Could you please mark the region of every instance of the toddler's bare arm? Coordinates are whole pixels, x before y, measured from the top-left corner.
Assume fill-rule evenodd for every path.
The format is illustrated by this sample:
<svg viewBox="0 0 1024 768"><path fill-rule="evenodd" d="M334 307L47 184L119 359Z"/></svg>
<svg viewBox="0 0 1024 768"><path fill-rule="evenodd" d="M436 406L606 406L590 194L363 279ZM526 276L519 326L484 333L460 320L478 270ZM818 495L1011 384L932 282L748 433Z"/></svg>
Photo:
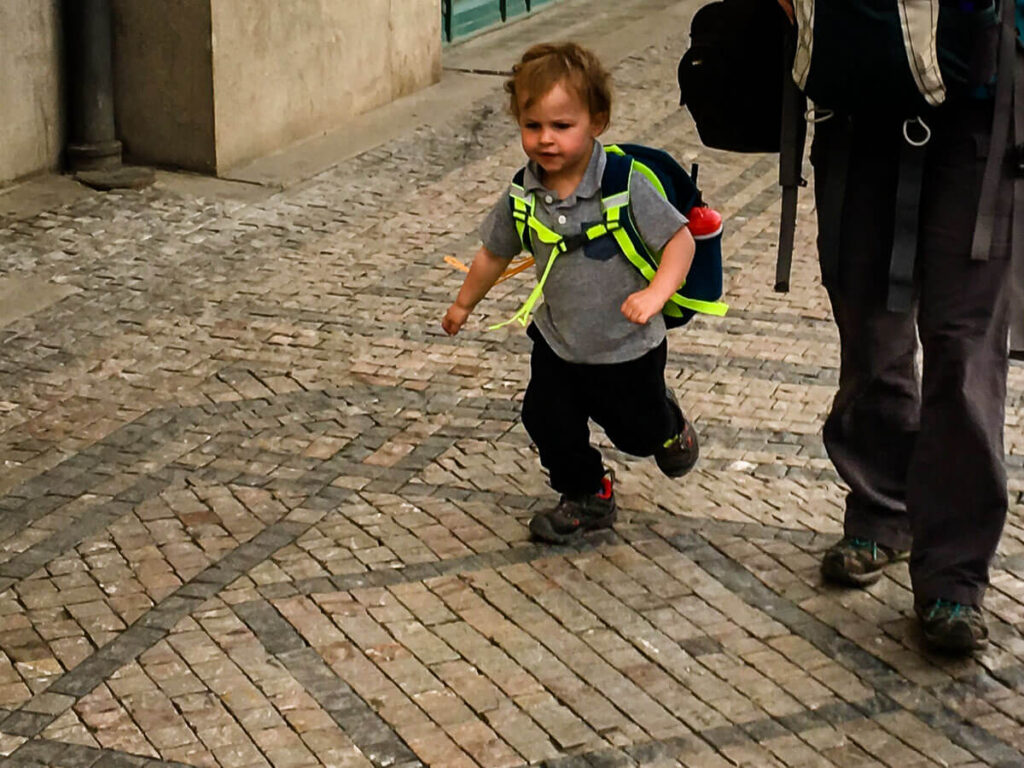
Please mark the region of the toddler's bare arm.
<svg viewBox="0 0 1024 768"><path fill-rule="evenodd" d="M508 266L508 260L497 256L482 246L476 254L461 288L453 304L449 307L441 324L446 333L453 335L458 333L477 304L487 293Z"/></svg>
<svg viewBox="0 0 1024 768"><path fill-rule="evenodd" d="M631 321L638 324L643 324L660 311L671 295L676 292L683 283L691 267L695 250L695 242L687 227L683 225L669 241L663 250L660 264L653 279L647 287L627 297L621 308L622 313Z"/></svg>

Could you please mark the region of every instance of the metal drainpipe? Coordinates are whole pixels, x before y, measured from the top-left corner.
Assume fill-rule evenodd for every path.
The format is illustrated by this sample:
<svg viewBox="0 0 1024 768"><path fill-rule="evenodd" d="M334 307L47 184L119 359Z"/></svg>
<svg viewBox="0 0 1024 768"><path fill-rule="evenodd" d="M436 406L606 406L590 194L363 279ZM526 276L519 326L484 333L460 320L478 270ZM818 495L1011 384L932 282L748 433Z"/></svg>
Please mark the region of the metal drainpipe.
<svg viewBox="0 0 1024 768"><path fill-rule="evenodd" d="M446 40L449 44L452 40L452 24L453 10L452 6L453 0L442 0L441 9L442 7L442 17L443 29Z"/></svg>
<svg viewBox="0 0 1024 768"><path fill-rule="evenodd" d="M111 13L110 0L63 0L62 7L66 53L68 128L67 158L70 169L81 182L98 188L139 187L154 181L151 169L122 166L122 144L116 137L114 114Z"/></svg>

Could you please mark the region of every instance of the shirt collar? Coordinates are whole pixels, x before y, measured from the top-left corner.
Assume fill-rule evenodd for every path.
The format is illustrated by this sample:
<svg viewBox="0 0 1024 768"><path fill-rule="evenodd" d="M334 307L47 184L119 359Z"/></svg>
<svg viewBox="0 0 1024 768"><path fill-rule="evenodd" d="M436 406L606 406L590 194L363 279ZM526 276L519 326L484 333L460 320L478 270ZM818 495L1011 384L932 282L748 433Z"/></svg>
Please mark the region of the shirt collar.
<svg viewBox="0 0 1024 768"><path fill-rule="evenodd" d="M590 198L599 193L604 170L606 165L606 156L604 148L600 141L594 139L592 153L587 167L575 191L567 200L574 198ZM547 189L540 180L540 169L534 161L530 160L527 164L524 176L524 189L529 192L539 192Z"/></svg>

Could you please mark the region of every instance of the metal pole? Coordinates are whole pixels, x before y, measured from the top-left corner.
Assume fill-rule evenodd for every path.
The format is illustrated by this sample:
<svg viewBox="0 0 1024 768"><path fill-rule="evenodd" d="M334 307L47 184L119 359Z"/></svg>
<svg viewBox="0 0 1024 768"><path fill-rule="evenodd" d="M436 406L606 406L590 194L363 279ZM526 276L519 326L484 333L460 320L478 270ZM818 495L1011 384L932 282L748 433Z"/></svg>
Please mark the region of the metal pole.
<svg viewBox="0 0 1024 768"><path fill-rule="evenodd" d="M73 171L108 169L119 166L121 162L121 144L116 138L114 119L112 64L111 57L111 17L109 0L64 0L65 37L67 44L69 81L68 85L69 131L67 151L69 165Z"/></svg>
<svg viewBox="0 0 1024 768"><path fill-rule="evenodd" d="M452 19L453 13L452 4L452 0L442 0L442 15L443 27L446 41L450 43L452 39Z"/></svg>
<svg viewBox="0 0 1024 768"><path fill-rule="evenodd" d="M81 182L98 189L140 188L156 180L152 169L122 165L122 144L116 137L112 56L112 20L110 0L63 0L62 6L66 57L68 130L67 161L70 169Z"/></svg>

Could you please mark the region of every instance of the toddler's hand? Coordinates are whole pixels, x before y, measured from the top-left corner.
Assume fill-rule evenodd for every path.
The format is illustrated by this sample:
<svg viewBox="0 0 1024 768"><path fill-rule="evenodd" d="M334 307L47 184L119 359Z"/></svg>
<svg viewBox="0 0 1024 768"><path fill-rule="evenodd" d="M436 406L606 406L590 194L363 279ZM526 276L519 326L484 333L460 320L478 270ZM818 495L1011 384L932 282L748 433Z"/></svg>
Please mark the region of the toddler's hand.
<svg viewBox="0 0 1024 768"><path fill-rule="evenodd" d="M624 301L620 309L625 317L636 324L645 324L662 309L664 302L648 288L632 294Z"/></svg>
<svg viewBox="0 0 1024 768"><path fill-rule="evenodd" d="M466 322L471 310L461 307L454 302L448 309L441 323L443 329L447 334L452 336L458 333Z"/></svg>

